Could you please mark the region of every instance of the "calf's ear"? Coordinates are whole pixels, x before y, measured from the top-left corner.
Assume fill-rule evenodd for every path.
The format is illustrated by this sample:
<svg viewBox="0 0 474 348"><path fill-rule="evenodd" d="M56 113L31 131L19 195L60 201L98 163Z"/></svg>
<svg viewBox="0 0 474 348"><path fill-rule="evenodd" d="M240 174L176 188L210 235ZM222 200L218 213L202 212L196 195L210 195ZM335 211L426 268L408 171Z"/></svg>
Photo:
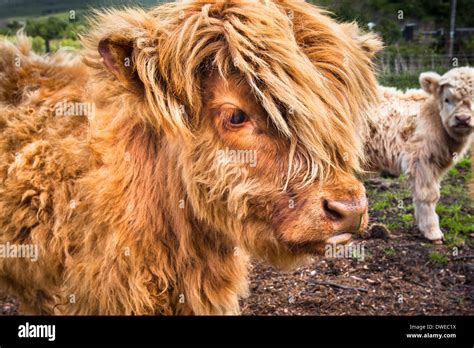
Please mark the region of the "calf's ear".
<svg viewBox="0 0 474 348"><path fill-rule="evenodd" d="M376 53L382 50L383 46L383 43L381 39L376 34L372 33L366 33L368 34L360 35L358 38L359 44L362 49L368 57L369 59L373 59Z"/></svg>
<svg viewBox="0 0 474 348"><path fill-rule="evenodd" d="M139 78L133 59L133 43L121 41L115 41L112 39L109 38L100 40L98 47L98 51L101 57L101 60L109 72L113 74L117 80L121 82L124 87L132 91L137 92L142 91L143 85Z"/></svg>
<svg viewBox="0 0 474 348"><path fill-rule="evenodd" d="M383 48L383 43L380 37L376 34L372 32L363 33L356 23L342 23L341 26L346 33L352 37L352 38L362 50L367 57L372 60L377 52L381 51Z"/></svg>
<svg viewBox="0 0 474 348"><path fill-rule="evenodd" d="M419 81L422 89L426 92L430 94L434 94L437 90L439 86L439 81L441 77L440 75L434 72L426 72L421 74L420 73Z"/></svg>

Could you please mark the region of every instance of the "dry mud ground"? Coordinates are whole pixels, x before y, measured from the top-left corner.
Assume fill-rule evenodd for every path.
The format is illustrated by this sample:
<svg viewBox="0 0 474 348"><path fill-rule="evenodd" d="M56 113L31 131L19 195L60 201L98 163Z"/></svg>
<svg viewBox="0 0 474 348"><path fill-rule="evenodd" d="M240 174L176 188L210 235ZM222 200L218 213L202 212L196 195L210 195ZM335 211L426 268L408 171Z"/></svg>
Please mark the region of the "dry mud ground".
<svg viewBox="0 0 474 348"><path fill-rule="evenodd" d="M367 238L359 241L364 246L363 254L357 253L349 258L315 258L311 264L287 273L255 262L251 272L250 297L241 302L243 315L463 315L474 315L474 254L472 240L474 229L474 204L468 197L467 182L472 174L469 170L469 159L465 158L449 172L442 185L442 196L438 209L442 227L446 236L445 245L432 245L422 238L413 221L413 206L406 179L374 178L365 182L369 198L371 223L383 223L389 230L374 228L367 233ZM21 304L13 297L7 294L0 294L0 315L12 315L21 314Z"/></svg>
<svg viewBox="0 0 474 348"><path fill-rule="evenodd" d="M352 258L315 258L311 264L290 272L282 272L256 262L251 273L251 296L242 303L243 314L250 315L474 315L474 253L473 246L474 218L474 206L468 195L467 182L470 178L469 160L466 156L455 168L451 169L442 184L441 199L437 209L446 239L445 245L433 245L422 238L413 221L413 206L406 178L374 178L365 182L369 200L370 224L384 224L388 229L373 228L367 233L369 238L360 241L364 247L364 258L357 254Z"/></svg>

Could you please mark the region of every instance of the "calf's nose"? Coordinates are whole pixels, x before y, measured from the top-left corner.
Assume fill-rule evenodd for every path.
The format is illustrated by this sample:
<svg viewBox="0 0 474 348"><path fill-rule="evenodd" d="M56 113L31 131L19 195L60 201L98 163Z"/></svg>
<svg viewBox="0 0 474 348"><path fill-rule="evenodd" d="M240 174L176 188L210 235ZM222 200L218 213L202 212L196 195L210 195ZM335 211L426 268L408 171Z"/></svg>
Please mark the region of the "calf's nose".
<svg viewBox="0 0 474 348"><path fill-rule="evenodd" d="M471 116L467 114L459 114L455 116L455 119L458 124L468 124L470 122Z"/></svg>
<svg viewBox="0 0 474 348"><path fill-rule="evenodd" d="M367 200L365 196L358 199L348 200L323 199L323 210L328 218L333 221L335 233L358 233L362 223L363 217L367 210Z"/></svg>

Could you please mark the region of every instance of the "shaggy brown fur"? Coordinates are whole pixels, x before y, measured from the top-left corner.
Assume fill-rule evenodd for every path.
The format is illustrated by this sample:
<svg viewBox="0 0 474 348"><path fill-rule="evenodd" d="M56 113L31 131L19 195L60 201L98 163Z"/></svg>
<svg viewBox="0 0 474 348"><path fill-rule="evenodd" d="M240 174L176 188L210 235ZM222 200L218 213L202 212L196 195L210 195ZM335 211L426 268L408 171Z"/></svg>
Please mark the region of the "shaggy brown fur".
<svg viewBox="0 0 474 348"><path fill-rule="evenodd" d="M34 262L20 258L0 258L0 285L16 292L29 312L69 314L218 314L239 312L238 298L246 294L248 253L280 266L290 266L306 259L308 255L322 250L325 243L344 243L367 225L365 190L353 174L363 154L359 132L370 103L374 102L376 86L370 57L381 46L375 37L360 34L355 25L339 25L315 7L300 1L192 1L162 5L147 13L133 8L96 13L92 31L83 37L83 63L59 53L50 57L35 57L21 36L17 45L1 42L0 127L0 244L39 245L39 260ZM258 159L255 164L216 160L216 154L225 149L255 153Z"/></svg>
<svg viewBox="0 0 474 348"><path fill-rule="evenodd" d="M368 160L368 170L388 172L393 175L407 174L411 184L415 207L415 216L419 227L426 238L438 243L443 237L435 210L439 195L439 185L442 177L455 161L463 156L469 145L474 127L474 68L456 68L441 76L435 73L424 73L420 75L420 82L423 90L414 90L402 93L393 89L381 87L380 92L382 100L378 109L374 114L371 121L371 132L368 138L366 149Z"/></svg>

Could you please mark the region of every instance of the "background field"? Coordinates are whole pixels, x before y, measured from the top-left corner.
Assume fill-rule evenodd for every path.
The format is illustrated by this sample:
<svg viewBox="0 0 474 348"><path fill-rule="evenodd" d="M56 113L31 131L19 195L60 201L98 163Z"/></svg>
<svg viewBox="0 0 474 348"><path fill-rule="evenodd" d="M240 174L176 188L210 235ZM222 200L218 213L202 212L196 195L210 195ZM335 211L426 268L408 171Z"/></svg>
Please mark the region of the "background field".
<svg viewBox="0 0 474 348"><path fill-rule="evenodd" d="M385 50L376 57L379 73L379 79L382 84L402 88L416 85L419 73L429 70L444 72L456 65L472 65L474 61L474 16L472 16L472 0L457 0L456 31L453 57L448 54L448 43L450 0L367 0L354 1L350 0L312 0L312 2L329 10L338 20L358 22L360 26L367 30L371 29L382 36L386 45ZM97 8L131 6L152 7L167 0L77 0L65 1L43 0L0 0L0 34L12 36L22 27L32 39L34 49L39 52L54 51L62 47L80 48L77 39L77 34L88 28L86 18L92 8Z"/></svg>
<svg viewBox="0 0 474 348"><path fill-rule="evenodd" d="M33 18L37 18L54 14L63 13L64 15L70 11L70 10L81 11L87 10L91 8L106 7L121 6L125 5L129 6L138 5L148 7L164 1L150 0L131 0L72 0L63 1L45 0L0 0L0 20L22 19Z"/></svg>

